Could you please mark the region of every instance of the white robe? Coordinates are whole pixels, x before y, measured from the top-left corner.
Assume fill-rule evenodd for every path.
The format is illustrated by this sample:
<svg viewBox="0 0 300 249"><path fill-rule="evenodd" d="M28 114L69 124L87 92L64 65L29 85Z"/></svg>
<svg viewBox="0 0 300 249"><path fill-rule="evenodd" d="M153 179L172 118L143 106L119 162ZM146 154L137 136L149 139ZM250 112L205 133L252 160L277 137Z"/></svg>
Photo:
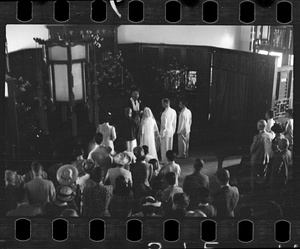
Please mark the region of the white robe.
<svg viewBox="0 0 300 249"><path fill-rule="evenodd" d="M162 163L166 164L167 163L166 152L173 149L173 136L176 131L176 127L177 117L176 111L170 107L169 107L165 109L166 110L162 113L161 120L161 130L160 134L161 138L161 153Z"/></svg>

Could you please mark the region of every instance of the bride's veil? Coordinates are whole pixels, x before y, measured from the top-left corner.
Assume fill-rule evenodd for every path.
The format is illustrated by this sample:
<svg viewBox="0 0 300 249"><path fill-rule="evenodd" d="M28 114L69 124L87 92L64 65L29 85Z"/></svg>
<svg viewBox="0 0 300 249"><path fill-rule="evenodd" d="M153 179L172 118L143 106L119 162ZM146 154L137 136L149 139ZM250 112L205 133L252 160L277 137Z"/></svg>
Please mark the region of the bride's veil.
<svg viewBox="0 0 300 249"><path fill-rule="evenodd" d="M157 130L158 129L157 126L157 124L154 116L150 108L149 107L145 107L144 110L142 119L140 124L140 128L141 134L144 134L145 130L145 126L148 119L149 117L154 123L154 127L157 127L153 129Z"/></svg>
<svg viewBox="0 0 300 249"><path fill-rule="evenodd" d="M155 120L154 116L150 108L149 107L145 107L144 110L142 119L142 123L146 118L151 118Z"/></svg>

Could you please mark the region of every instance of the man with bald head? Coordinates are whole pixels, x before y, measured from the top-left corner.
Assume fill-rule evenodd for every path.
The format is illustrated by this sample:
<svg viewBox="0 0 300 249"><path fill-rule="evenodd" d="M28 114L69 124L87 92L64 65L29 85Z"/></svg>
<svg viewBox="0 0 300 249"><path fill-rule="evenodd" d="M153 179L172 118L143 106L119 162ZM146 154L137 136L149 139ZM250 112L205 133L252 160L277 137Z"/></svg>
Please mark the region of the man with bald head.
<svg viewBox="0 0 300 249"><path fill-rule="evenodd" d="M255 183L256 183L260 184L264 182L268 164L269 163L269 159L272 153L272 135L266 131L267 125L266 121L264 120L259 120L257 123L257 128L259 132L258 134L254 136L253 142L250 148L251 158L251 190L253 193Z"/></svg>
<svg viewBox="0 0 300 249"><path fill-rule="evenodd" d="M280 139L278 142L278 148L279 152L276 155L273 162L271 176L270 183L270 187L272 196L276 197L280 197L280 195L284 187L288 181L288 169L292 164L292 157L291 153L288 149L289 145L289 143L288 139L284 138L285 139Z"/></svg>

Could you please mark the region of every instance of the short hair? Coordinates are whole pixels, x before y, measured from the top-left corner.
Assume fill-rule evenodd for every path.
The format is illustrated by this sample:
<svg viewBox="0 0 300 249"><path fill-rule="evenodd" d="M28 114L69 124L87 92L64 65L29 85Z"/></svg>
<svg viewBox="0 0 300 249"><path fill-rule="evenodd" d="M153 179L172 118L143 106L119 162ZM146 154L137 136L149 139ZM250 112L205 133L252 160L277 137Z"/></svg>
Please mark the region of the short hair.
<svg viewBox="0 0 300 249"><path fill-rule="evenodd" d="M90 175L90 179L95 182L98 183L100 183L102 178L102 169L99 167L95 167L92 171Z"/></svg>
<svg viewBox="0 0 300 249"><path fill-rule="evenodd" d="M145 155L144 151L142 147L135 147L133 150L133 152L137 160L143 160L145 159Z"/></svg>
<svg viewBox="0 0 300 249"><path fill-rule="evenodd" d="M182 104L182 105L187 106L188 103L187 100L180 100L179 102L183 103Z"/></svg>
<svg viewBox="0 0 300 249"><path fill-rule="evenodd" d="M76 210L67 208L68 209L64 209L61 214L61 217L79 217L79 216Z"/></svg>
<svg viewBox="0 0 300 249"><path fill-rule="evenodd" d="M265 120L262 119L257 122L258 128L260 130L261 130L265 129L267 124Z"/></svg>
<svg viewBox="0 0 300 249"><path fill-rule="evenodd" d="M202 169L204 165L204 161L202 159L198 158L196 158L194 162L194 168L197 170L201 170Z"/></svg>
<svg viewBox="0 0 300 249"><path fill-rule="evenodd" d="M13 194L13 198L17 203L21 203L25 201L26 199L26 191L24 187L25 186L23 182L19 187L14 190Z"/></svg>
<svg viewBox="0 0 300 249"><path fill-rule="evenodd" d="M138 93L139 95L139 90L136 89L132 91L132 95L134 93Z"/></svg>
<svg viewBox="0 0 300 249"><path fill-rule="evenodd" d="M165 174L165 179L168 185L175 185L176 181L176 174L173 172L169 172Z"/></svg>
<svg viewBox="0 0 300 249"><path fill-rule="evenodd" d="M277 134L282 133L285 131L285 127L282 125L278 123L275 123L271 128L272 131Z"/></svg>
<svg viewBox="0 0 300 249"><path fill-rule="evenodd" d="M161 101L166 104L170 104L170 100L167 98L165 98Z"/></svg>
<svg viewBox="0 0 300 249"><path fill-rule="evenodd" d="M216 175L218 180L221 184L225 184L229 183L230 178L230 174L228 170L224 169L221 169L217 171Z"/></svg>
<svg viewBox="0 0 300 249"><path fill-rule="evenodd" d="M115 151L117 154L123 152L127 150L126 139L122 137L119 137L119 139L118 137L114 143L114 147Z"/></svg>
<svg viewBox="0 0 300 249"><path fill-rule="evenodd" d="M289 142L288 139L284 138L282 140L281 138L278 142L278 146L280 150L287 150L289 146Z"/></svg>
<svg viewBox="0 0 300 249"><path fill-rule="evenodd" d="M153 166L153 170L155 170L159 169L158 162L158 160L154 158L152 159L150 159L148 163L152 165Z"/></svg>
<svg viewBox="0 0 300 249"><path fill-rule="evenodd" d="M169 150L166 152L166 156L167 158L170 162L174 161L174 160L176 156L175 152L171 151L173 150Z"/></svg>
<svg viewBox="0 0 300 249"><path fill-rule="evenodd" d="M142 147L144 151L144 153L146 156L149 152L149 147L147 145L143 145Z"/></svg>
<svg viewBox="0 0 300 249"><path fill-rule="evenodd" d="M175 195L174 193L173 199L173 203L181 208L187 208L189 204L189 200L190 201L188 196L184 193L176 193Z"/></svg>
<svg viewBox="0 0 300 249"><path fill-rule="evenodd" d="M43 168L40 162L36 161L34 161L31 165L31 170L36 173L37 173L41 170L43 169Z"/></svg>
<svg viewBox="0 0 300 249"><path fill-rule="evenodd" d="M268 112L266 112L270 118L273 118L274 116L274 111L270 109L268 110L266 111Z"/></svg>
<svg viewBox="0 0 300 249"><path fill-rule="evenodd" d="M293 109L287 109L286 112L288 114L293 118Z"/></svg>
<svg viewBox="0 0 300 249"><path fill-rule="evenodd" d="M94 139L95 143L98 145L100 145L102 142L103 138L103 134L99 132L95 134Z"/></svg>

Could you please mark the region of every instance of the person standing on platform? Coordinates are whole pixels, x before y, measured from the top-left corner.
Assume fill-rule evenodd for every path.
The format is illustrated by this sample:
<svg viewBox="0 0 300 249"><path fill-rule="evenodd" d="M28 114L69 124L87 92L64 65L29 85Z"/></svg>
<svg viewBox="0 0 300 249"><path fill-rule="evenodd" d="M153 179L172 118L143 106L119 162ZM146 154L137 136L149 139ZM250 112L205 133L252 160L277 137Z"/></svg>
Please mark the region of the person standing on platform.
<svg viewBox="0 0 300 249"><path fill-rule="evenodd" d="M104 121L104 123L100 125L100 123L96 131L96 133L100 132L103 136L103 139L101 145L108 147L109 147L112 149L111 154L113 155L115 154L114 147L114 141L117 139L115 127L110 125L111 117L111 113L108 112L105 116Z"/></svg>
<svg viewBox="0 0 300 249"><path fill-rule="evenodd" d="M178 157L179 159L183 159L188 157L189 146L190 136L192 121L192 114L190 110L186 107L186 102L184 101L179 101L179 106L181 110L179 117L178 128L177 132L178 136Z"/></svg>
<svg viewBox="0 0 300 249"><path fill-rule="evenodd" d="M129 100L128 107L130 107L132 109L133 113L132 112L132 117L136 122L138 124L140 123L141 115L142 113L143 115L143 108L141 100L139 98L139 90L138 92L137 90L132 92L132 96Z"/></svg>
<svg viewBox="0 0 300 249"><path fill-rule="evenodd" d="M177 115L175 110L170 107L170 100L166 98L162 100L162 105L165 109L161 116L161 127L160 131L161 143L161 155L162 163L167 165L168 161L166 156L166 152L173 149L173 137L176 130Z"/></svg>
<svg viewBox="0 0 300 249"><path fill-rule="evenodd" d="M130 107L126 107L128 108L125 108L125 116L126 116L123 122L122 123L121 132L123 137L125 138L126 142L127 151L132 152L135 147L137 147L137 131L138 127L135 121L134 121L132 117L133 113L132 109Z"/></svg>

